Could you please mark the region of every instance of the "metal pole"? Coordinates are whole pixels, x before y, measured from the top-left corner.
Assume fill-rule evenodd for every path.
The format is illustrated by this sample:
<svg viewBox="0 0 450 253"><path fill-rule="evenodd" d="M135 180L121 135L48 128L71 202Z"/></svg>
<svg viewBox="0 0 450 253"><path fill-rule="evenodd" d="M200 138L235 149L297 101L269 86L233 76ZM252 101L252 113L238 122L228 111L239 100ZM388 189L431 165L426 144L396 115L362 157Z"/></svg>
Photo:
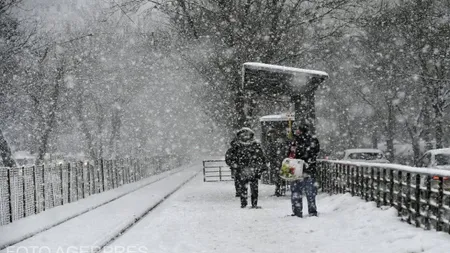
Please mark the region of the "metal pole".
<svg viewBox="0 0 450 253"><path fill-rule="evenodd" d="M72 200L71 195L71 167L69 162L68 164L68 169L67 167L68 171L68 203L71 203Z"/></svg>
<svg viewBox="0 0 450 253"><path fill-rule="evenodd" d="M420 185L421 175L419 174L417 174L415 178L415 222L416 227L420 227L420 219L421 215L420 210L421 202L421 198L420 191L421 193Z"/></svg>
<svg viewBox="0 0 450 253"><path fill-rule="evenodd" d="M6 171L7 169L8 193L8 200L10 216L10 223L14 222L13 221L13 217L12 200L12 193L11 189L12 185L11 176L11 170L14 168L7 168Z"/></svg>
<svg viewBox="0 0 450 253"><path fill-rule="evenodd" d="M22 182L23 198L23 217L26 217L26 188L25 171L25 167L22 167L22 180L23 178Z"/></svg>
<svg viewBox="0 0 450 253"><path fill-rule="evenodd" d="M79 166L76 162L75 171L75 186L76 201L80 200L79 199L79 186L78 188L79 184L78 177L79 177L78 172L79 174Z"/></svg>
<svg viewBox="0 0 450 253"><path fill-rule="evenodd" d="M81 173L82 189L82 197L84 200L85 196L85 183L86 185L84 174L84 165L83 167L84 163L81 167ZM89 168L89 163L87 163L87 168Z"/></svg>
<svg viewBox="0 0 450 253"><path fill-rule="evenodd" d="M42 180L43 196L43 211L47 210L46 209L46 194L45 190L46 192L45 183L45 165L42 165Z"/></svg>
<svg viewBox="0 0 450 253"><path fill-rule="evenodd" d="M102 182L102 190L104 193L105 189L105 178L104 167L104 163L103 159L100 160L101 164L101 168Z"/></svg>
<svg viewBox="0 0 450 253"><path fill-rule="evenodd" d="M443 208L443 195L444 197L443 190L443 177L441 176L439 176L438 190L437 203L438 207L437 214L437 219L436 230L438 231L442 231L442 216L441 211Z"/></svg>
<svg viewBox="0 0 450 253"><path fill-rule="evenodd" d="M34 214L37 214L38 212L38 208L37 191L36 178L37 180L36 167L34 166L32 167L33 173L33 179L34 195Z"/></svg>

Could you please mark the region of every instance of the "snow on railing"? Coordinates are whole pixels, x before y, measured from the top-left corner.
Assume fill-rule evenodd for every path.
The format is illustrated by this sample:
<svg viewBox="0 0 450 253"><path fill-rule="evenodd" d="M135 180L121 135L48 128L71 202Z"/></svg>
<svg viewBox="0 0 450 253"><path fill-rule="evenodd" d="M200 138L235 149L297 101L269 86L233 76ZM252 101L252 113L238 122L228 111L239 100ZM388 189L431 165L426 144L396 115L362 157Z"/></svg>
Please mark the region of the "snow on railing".
<svg viewBox="0 0 450 253"><path fill-rule="evenodd" d="M359 196L367 201L375 201L378 207L385 206L391 206L397 209L400 218L410 224L427 229L433 229L450 233L450 171L425 168L418 168L401 165L376 163L355 162L326 160L318 160L318 172L317 179L322 191L330 193L350 193L354 196Z"/></svg>

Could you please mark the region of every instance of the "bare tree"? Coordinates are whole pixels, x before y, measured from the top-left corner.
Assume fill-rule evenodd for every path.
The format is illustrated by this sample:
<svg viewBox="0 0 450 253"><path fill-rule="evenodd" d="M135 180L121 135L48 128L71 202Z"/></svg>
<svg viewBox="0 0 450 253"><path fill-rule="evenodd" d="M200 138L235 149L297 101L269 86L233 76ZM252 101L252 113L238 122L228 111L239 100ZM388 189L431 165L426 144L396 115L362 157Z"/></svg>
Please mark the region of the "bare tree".
<svg viewBox="0 0 450 253"><path fill-rule="evenodd" d="M334 15L347 8L348 0L307 2L302 0L292 1L279 0L269 1L239 1L235 0L219 1L175 0L177 1L154 1L155 7L167 14L180 37L181 44L176 46L184 55L184 59L203 77L206 83L198 92L206 113L218 122L231 128L243 126L245 119L243 92L240 85L241 79L241 65L247 61L258 61L277 64L285 64L303 67L308 65L307 59L318 60L318 51L322 51L321 44L328 38L340 35L342 24L334 18ZM128 7L137 9L144 1L125 1L124 5L119 5L122 11Z"/></svg>

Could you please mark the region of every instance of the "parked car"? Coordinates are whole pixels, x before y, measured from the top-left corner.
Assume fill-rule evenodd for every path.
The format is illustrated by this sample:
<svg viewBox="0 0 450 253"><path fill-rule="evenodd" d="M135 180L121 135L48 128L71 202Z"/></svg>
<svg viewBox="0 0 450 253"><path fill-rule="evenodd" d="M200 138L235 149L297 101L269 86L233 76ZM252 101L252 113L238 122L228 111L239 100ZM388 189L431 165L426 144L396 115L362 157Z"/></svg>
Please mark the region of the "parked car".
<svg viewBox="0 0 450 253"><path fill-rule="evenodd" d="M436 149L430 150L424 153L424 154L415 165L416 167L436 169L445 170L450 170L450 148L445 148L443 149ZM431 182L433 188L437 188L438 184L439 176L432 176L433 181ZM444 189L449 190L450 188L450 181L448 177L444 177ZM424 184L424 180L422 180L422 184Z"/></svg>
<svg viewBox="0 0 450 253"><path fill-rule="evenodd" d="M386 158L385 154L380 150L376 149L348 149L344 151L344 152L342 160L361 162L382 163L391 163Z"/></svg>

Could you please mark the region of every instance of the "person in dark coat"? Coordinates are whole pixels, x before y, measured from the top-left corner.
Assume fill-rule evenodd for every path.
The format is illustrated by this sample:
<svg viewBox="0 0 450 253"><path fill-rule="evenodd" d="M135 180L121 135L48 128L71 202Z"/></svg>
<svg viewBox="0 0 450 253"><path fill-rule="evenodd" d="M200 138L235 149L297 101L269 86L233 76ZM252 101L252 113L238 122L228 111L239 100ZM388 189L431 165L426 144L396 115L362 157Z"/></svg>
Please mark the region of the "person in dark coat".
<svg viewBox="0 0 450 253"><path fill-rule="evenodd" d="M275 185L275 193L274 195L278 197L281 196L281 185L283 181L280 177L280 171L282 163L285 157L285 154L287 151L288 146L285 139L281 137L283 136L275 129L268 130L267 143L267 147L266 154L270 165L269 170L272 180Z"/></svg>
<svg viewBox="0 0 450 253"><path fill-rule="evenodd" d="M300 125L294 128L295 132L295 139L293 143L291 143L290 150L288 156L298 159L304 160L307 164L303 171L304 175L303 179L291 182L291 200L293 213L292 216L302 217L302 208L303 210L302 195L303 191L305 191L308 204L308 212L310 216L317 216L317 208L315 199L317 193L317 189L315 185L316 167L316 162L320 147L318 139L310 134L307 125Z"/></svg>
<svg viewBox="0 0 450 253"><path fill-rule="evenodd" d="M258 208L257 204L258 200L258 181L265 170L267 170L266 159L260 144L255 140L253 131L249 128L243 128L236 132L236 138L231 147L226 152L225 158L227 165L235 171L235 182L238 181L238 188L241 201L241 208L245 208L247 206L248 192L248 184L250 184L251 194L251 202L252 208Z"/></svg>
<svg viewBox="0 0 450 253"><path fill-rule="evenodd" d="M236 152L238 145L237 138L234 138L230 143L230 147L227 151L225 155L225 160L226 164L230 167L231 173L232 176L234 180L235 190L235 195L236 197L240 197L241 193L240 192L240 185L241 181L240 176L240 169L236 166L238 166L237 162L235 162Z"/></svg>

